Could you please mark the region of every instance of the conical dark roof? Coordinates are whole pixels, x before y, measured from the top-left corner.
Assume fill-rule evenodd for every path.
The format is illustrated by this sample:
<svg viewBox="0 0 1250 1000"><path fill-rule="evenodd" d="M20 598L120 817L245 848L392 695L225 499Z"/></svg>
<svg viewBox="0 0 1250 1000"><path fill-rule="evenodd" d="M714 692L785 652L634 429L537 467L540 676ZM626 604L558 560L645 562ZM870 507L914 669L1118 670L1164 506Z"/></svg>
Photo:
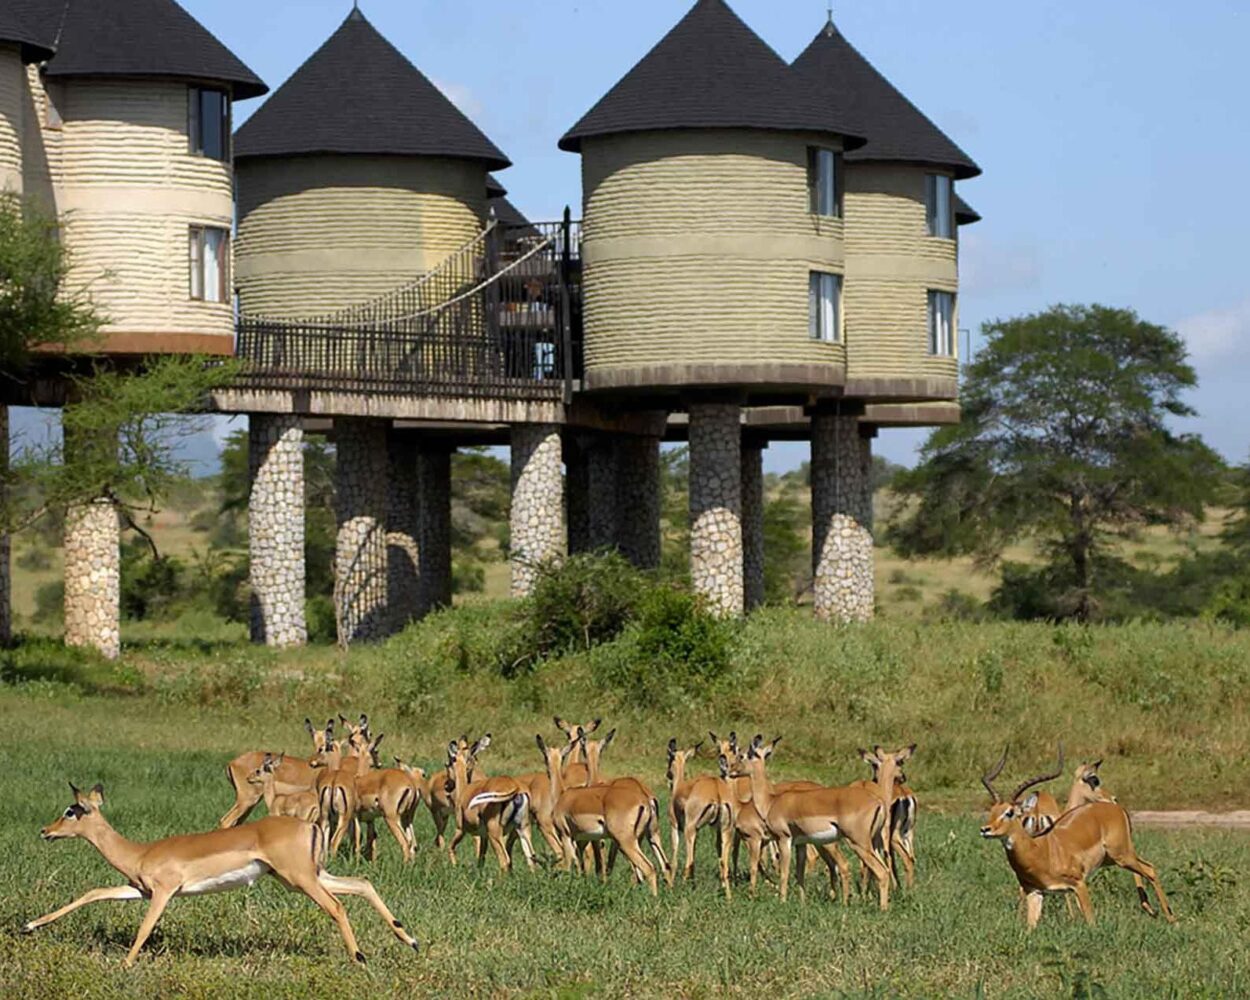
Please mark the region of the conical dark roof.
<svg viewBox="0 0 1250 1000"><path fill-rule="evenodd" d="M4 7L13 9L38 33L39 41L56 52L45 70L50 77L93 76L181 77L229 84L236 100L265 94L269 88L242 62L174 0L3 0Z"/></svg>
<svg viewBox="0 0 1250 1000"><path fill-rule="evenodd" d="M414 66L370 24L355 8L335 33L294 72L235 134L235 158L323 153L457 157L483 161L489 170L511 166L507 157Z"/></svg>
<svg viewBox="0 0 1250 1000"><path fill-rule="evenodd" d="M721 0L699 0L686 16L559 141L560 148L577 152L586 137L661 129L728 128L829 132L851 137L859 135L832 106L801 87L786 63ZM863 143L848 141L847 148Z"/></svg>
<svg viewBox="0 0 1250 1000"><path fill-rule="evenodd" d="M974 209L961 197L957 194L954 195L954 216L957 225L964 225L973 224L982 220L982 216Z"/></svg>
<svg viewBox="0 0 1250 1000"><path fill-rule="evenodd" d="M923 163L952 169L957 178L969 178L981 173L980 168L952 141L883 76L849 43L831 20L793 64L804 90L821 95L833 115L849 119L859 133L869 139L865 146L847 155L847 161L898 161Z"/></svg>
<svg viewBox="0 0 1250 1000"><path fill-rule="evenodd" d="M20 46L23 62L35 62L49 58L54 52L53 46L42 38L35 25L29 23L22 12L6 3L0 7L0 42L16 43Z"/></svg>

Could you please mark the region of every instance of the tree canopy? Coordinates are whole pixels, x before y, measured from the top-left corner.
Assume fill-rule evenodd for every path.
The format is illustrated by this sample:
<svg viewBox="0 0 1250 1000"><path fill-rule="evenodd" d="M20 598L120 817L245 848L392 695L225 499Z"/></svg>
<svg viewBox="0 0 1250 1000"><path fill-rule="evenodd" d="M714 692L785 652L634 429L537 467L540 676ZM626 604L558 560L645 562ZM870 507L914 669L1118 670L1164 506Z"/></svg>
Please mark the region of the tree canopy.
<svg viewBox="0 0 1250 1000"><path fill-rule="evenodd" d="M962 394L962 423L935 431L924 446L917 468L898 474L893 486L905 500L889 528L888 539L907 555L971 554L987 562L999 559L1007 545L1030 537L1039 543L1050 562L1043 572L1047 596L1041 614L1087 620L1097 611L1099 588L1115 558L1112 542L1148 524L1180 525L1200 518L1219 484L1222 462L1198 437L1175 432L1170 421L1193 414L1183 396L1198 383L1181 338L1171 331L1140 319L1132 310L1093 306L1057 306L1034 315L992 322L983 327L984 344L968 368Z"/></svg>

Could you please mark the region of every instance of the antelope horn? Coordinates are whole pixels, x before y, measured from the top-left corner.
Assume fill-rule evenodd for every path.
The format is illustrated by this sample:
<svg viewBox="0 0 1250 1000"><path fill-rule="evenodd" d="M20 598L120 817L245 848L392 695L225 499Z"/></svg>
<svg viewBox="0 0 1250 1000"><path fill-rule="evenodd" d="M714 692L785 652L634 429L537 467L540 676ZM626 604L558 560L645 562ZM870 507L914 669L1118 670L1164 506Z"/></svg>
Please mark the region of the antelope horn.
<svg viewBox="0 0 1250 1000"><path fill-rule="evenodd" d="M981 781L991 796L992 800L996 803L1003 801L1000 795L994 788L992 783L1002 771L1005 766L1009 747L1005 746L1002 756L997 763L989 771L982 775Z"/></svg>
<svg viewBox="0 0 1250 1000"><path fill-rule="evenodd" d="M1058 745L1058 758L1056 768L1053 772L1034 777L1020 784L1013 792L1009 801L1014 802L1027 790L1035 785L1051 780L1062 775L1064 768L1064 751L1062 741Z"/></svg>

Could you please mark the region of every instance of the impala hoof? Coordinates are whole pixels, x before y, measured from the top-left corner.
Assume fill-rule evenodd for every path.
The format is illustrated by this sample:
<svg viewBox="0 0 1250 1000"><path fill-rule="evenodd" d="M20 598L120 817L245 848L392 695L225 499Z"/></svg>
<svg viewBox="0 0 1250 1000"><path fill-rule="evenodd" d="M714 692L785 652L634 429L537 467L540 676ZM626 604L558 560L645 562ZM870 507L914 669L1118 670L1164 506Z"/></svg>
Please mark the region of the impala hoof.
<svg viewBox="0 0 1250 1000"><path fill-rule="evenodd" d="M355 954L355 960L358 964L362 965L366 965L366 958L363 952L358 950Z"/></svg>
<svg viewBox="0 0 1250 1000"><path fill-rule="evenodd" d="M412 949L419 954L420 950L419 942L414 939L411 943Z"/></svg>
<svg viewBox="0 0 1250 1000"><path fill-rule="evenodd" d="M19 932L24 935L32 934L36 928L32 922L29 922L22 925Z"/></svg>

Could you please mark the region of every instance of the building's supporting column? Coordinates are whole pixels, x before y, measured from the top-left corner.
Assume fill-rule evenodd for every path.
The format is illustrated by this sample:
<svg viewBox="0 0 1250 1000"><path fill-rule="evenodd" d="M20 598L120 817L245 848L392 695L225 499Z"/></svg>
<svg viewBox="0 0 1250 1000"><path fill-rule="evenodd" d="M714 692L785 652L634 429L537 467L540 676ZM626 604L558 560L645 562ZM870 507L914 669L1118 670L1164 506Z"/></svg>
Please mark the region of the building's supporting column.
<svg viewBox="0 0 1250 1000"><path fill-rule="evenodd" d="M8 646L12 640L11 580L11 553L10 534L0 526L0 646ZM0 507L7 515L8 495L9 450L10 446L9 431L9 408L5 405L0 405Z"/></svg>
<svg viewBox="0 0 1250 1000"><path fill-rule="evenodd" d="M336 545L334 594L339 644L345 646L357 641L369 641L384 637L388 629L387 596L388 581L387 562L388 458L386 422L361 418L336 418L334 424L336 447L336 500L338 528Z"/></svg>
<svg viewBox="0 0 1250 1000"><path fill-rule="evenodd" d="M66 512L63 544L65 641L67 645L94 648L110 659L120 654L120 523L117 509L112 500L102 497L94 501L70 506ZM72 440L67 433L63 448L66 461L90 461L90 448L116 448L116 441L78 439Z"/></svg>
<svg viewBox="0 0 1250 1000"><path fill-rule="evenodd" d="M742 522L743 548L744 598L745 609L748 613L765 602L763 452L766 445L763 441L749 438L743 441L741 459Z"/></svg>
<svg viewBox="0 0 1250 1000"><path fill-rule="evenodd" d="M838 622L866 621L872 618L874 606L873 541L870 526L865 517L866 474L857 414L818 411L812 416L811 489L812 493L814 602L817 618Z"/></svg>
<svg viewBox="0 0 1250 1000"><path fill-rule="evenodd" d="M251 589L250 632L252 641L276 647L303 646L307 639L305 615L305 503L302 420L296 415L254 413L249 415L249 451L250 487L248 515L250 585Z"/></svg>
<svg viewBox="0 0 1250 1000"><path fill-rule="evenodd" d="M622 435L618 440L616 451L616 531L617 543L623 555L639 568L652 569L659 567L661 553L660 534L661 499L660 492L660 438L651 436Z"/></svg>
<svg viewBox="0 0 1250 1000"><path fill-rule="evenodd" d="M511 592L514 597L524 597L532 591L541 564L560 558L566 547L564 515L562 452L559 426L544 424L525 424L512 426L511 466L512 498L510 517L511 549Z"/></svg>
<svg viewBox="0 0 1250 1000"><path fill-rule="evenodd" d="M388 487L387 542L388 605L391 631L398 632L421 615L420 598L420 540L422 521L420 493L419 441L413 433L392 432L388 435Z"/></svg>
<svg viewBox="0 0 1250 1000"><path fill-rule="evenodd" d="M568 550L570 555L591 551L589 510L590 500L590 473L587 443L584 437L568 431L563 438L563 453L566 472L565 477L566 514L568 538Z"/></svg>
<svg viewBox="0 0 1250 1000"><path fill-rule="evenodd" d="M877 435L878 431L877 427L860 423L860 438L862 477L862 515L861 522L871 534L873 530L875 515L872 479L873 459L873 440Z"/></svg>
<svg viewBox="0 0 1250 1000"><path fill-rule="evenodd" d="M735 403L691 403L689 415L690 461L691 576L694 591L705 598L713 613L726 617L742 615L744 607L743 574L743 546L741 516L741 449L740 406Z"/></svg>
<svg viewBox="0 0 1250 1000"><path fill-rule="evenodd" d="M440 608L450 606L452 599L451 494L451 474L452 448L427 446L422 448L418 461L419 505L421 513L419 547L419 575L418 614L423 615Z"/></svg>
<svg viewBox="0 0 1250 1000"><path fill-rule="evenodd" d="M617 443L614 435L600 434L585 438L588 469L588 516L589 546L591 550L615 548L617 543L617 490L618 486Z"/></svg>

